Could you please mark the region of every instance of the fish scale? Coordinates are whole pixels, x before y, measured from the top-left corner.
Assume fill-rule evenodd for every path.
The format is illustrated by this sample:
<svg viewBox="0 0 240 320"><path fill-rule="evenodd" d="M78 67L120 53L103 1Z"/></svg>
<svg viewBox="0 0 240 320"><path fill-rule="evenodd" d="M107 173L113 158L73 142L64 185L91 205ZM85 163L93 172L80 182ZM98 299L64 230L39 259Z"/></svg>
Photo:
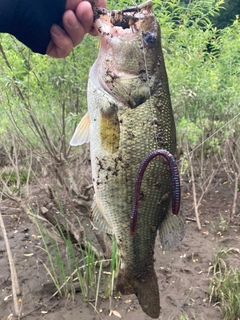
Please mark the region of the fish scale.
<svg viewBox="0 0 240 320"><path fill-rule="evenodd" d="M176 136L175 127L169 92L168 84L160 40L160 28L153 14L151 0L134 9L119 11L108 11L104 9L94 9L96 19L94 25L99 34L101 43L98 57L90 71L88 87L88 114L79 125L71 141L75 145L90 141L92 173L95 196L91 216L92 222L104 231L115 235L120 255L121 264L116 286L116 290L124 294L136 294L143 311L153 318L158 318L160 311L159 292L156 275L154 269L154 250L156 234L159 228L160 238L164 248L171 248L181 240L184 234L185 226L183 215L173 216L170 209L170 203L172 196L171 178L168 165L164 159L160 158L153 159L145 171L141 185L141 197L139 203L139 215L136 230L133 237L130 230L136 176L143 159L154 150L161 148L165 149L174 155L176 151ZM127 28L126 21L133 21L135 23ZM125 23L121 29L121 14ZM115 26L114 17L118 19Z"/></svg>

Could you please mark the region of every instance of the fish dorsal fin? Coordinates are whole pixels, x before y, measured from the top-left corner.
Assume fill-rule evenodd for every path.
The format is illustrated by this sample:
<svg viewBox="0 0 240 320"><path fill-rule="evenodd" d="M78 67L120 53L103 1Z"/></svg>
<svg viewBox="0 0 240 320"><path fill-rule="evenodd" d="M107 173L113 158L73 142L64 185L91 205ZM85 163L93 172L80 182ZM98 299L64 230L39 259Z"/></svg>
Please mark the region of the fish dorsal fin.
<svg viewBox="0 0 240 320"><path fill-rule="evenodd" d="M94 200L91 208L91 212L90 219L94 227L98 229L103 232L110 234L113 234L112 228L111 227L104 216L102 212L102 210L96 196L94 196Z"/></svg>
<svg viewBox="0 0 240 320"><path fill-rule="evenodd" d="M76 129L74 133L70 142L71 147L72 146L76 146L81 145L90 141L90 120L88 112L87 112L81 120Z"/></svg>
<svg viewBox="0 0 240 320"><path fill-rule="evenodd" d="M160 226L159 229L160 242L161 242L163 250L165 251L167 250L171 250L178 245L183 238L185 234L186 224L186 220L181 209L177 215L172 214L172 212L171 208L170 208L166 217Z"/></svg>

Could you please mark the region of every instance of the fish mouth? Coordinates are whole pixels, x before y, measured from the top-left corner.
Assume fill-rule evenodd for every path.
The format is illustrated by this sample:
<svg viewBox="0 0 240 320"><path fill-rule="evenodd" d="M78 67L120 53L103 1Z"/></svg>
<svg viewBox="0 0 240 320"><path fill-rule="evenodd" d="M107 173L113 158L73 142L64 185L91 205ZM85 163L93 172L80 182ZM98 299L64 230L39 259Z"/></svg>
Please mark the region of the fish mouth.
<svg viewBox="0 0 240 320"><path fill-rule="evenodd" d="M108 10L104 8L93 7L94 19L94 27L98 34L104 36L120 36L123 31L125 38L128 33L131 35L139 31L143 32L149 28L149 24L142 22L151 16L154 20L154 14L152 8L152 2L153 1L149 0L140 5L131 7L121 10Z"/></svg>
<svg viewBox="0 0 240 320"><path fill-rule="evenodd" d="M119 10L108 10L104 8L93 7L94 17L94 26L100 37L100 47L97 61L98 71L94 76L99 83L99 86L105 90L109 95L113 96L127 106L134 108L143 103L149 96L149 84L146 80L146 73L151 76L156 68L160 39L160 30L153 11L152 1L147 1L140 5ZM154 83L154 77L152 77L152 83Z"/></svg>

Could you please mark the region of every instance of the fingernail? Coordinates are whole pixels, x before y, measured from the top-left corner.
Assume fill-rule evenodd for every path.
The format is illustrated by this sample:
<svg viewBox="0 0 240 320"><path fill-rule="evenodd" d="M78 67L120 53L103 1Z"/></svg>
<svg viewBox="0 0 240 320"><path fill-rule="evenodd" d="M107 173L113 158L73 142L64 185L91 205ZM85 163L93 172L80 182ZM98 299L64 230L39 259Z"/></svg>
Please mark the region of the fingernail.
<svg viewBox="0 0 240 320"><path fill-rule="evenodd" d="M52 32L58 37L64 36L63 35L63 30L57 25L53 25L52 28Z"/></svg>
<svg viewBox="0 0 240 320"><path fill-rule="evenodd" d="M78 23L72 19L67 19L67 22L71 28L78 28Z"/></svg>

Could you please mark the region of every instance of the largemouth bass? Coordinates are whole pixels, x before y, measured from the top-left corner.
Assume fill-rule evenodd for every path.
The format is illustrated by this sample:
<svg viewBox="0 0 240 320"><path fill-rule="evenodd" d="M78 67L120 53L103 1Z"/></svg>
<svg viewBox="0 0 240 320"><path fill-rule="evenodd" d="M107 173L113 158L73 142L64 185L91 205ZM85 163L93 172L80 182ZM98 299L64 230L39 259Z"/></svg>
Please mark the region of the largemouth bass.
<svg viewBox="0 0 240 320"><path fill-rule="evenodd" d="M157 149L163 149L174 155L176 151L176 137L175 126L171 104L168 83L160 41L160 27L154 16L151 0L141 5L119 11L110 11L99 8L94 8L95 19L94 26L98 32L101 40L101 44L98 57L90 72L88 87L88 111L78 126L71 141L71 145L79 145L90 141L92 174L95 193L91 216L93 224L104 231L115 235L120 253L121 265L115 289L123 294L135 294L144 312L153 318L158 318L160 311L159 291L156 275L154 269L154 252L155 240L158 229L163 249L170 249L182 239L184 234L184 219L181 214L176 216L172 215L170 203L172 198L172 184L168 165L164 159L158 158L153 159L147 167L142 179L138 204L138 220L133 233L130 232L131 224L131 214L133 206L136 175L143 160L148 154Z"/></svg>

